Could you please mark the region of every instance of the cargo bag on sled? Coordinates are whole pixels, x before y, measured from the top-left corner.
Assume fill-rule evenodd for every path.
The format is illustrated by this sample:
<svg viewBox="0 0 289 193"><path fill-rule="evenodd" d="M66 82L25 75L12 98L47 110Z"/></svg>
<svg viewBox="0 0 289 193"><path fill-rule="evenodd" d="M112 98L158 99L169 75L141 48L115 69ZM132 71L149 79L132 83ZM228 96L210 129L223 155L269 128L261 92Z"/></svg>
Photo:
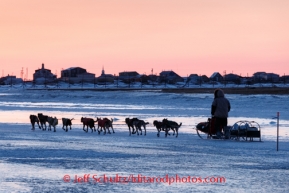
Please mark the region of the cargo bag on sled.
<svg viewBox="0 0 289 193"><path fill-rule="evenodd" d="M201 131L205 133L208 133L209 129L209 122L201 122L197 124L196 128Z"/></svg>
<svg viewBox="0 0 289 193"><path fill-rule="evenodd" d="M215 119L214 117L212 118L208 118L208 121L206 122L201 122L197 124L196 128L201 131L208 134L212 135L216 134L215 127L214 128L215 123Z"/></svg>

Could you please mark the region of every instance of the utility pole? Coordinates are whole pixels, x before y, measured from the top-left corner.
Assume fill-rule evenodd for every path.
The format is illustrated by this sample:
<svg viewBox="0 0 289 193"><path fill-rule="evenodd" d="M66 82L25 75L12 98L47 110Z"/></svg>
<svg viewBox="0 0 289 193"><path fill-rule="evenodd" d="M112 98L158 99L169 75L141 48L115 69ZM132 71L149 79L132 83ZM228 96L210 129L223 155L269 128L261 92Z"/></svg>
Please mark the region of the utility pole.
<svg viewBox="0 0 289 193"><path fill-rule="evenodd" d="M104 85L106 89L106 85L107 79L106 78L106 74L104 74L105 78L105 85Z"/></svg>
<svg viewBox="0 0 289 193"><path fill-rule="evenodd" d="M81 84L82 86L81 86L83 90L83 81L84 81L83 78L83 73L82 75Z"/></svg>
<svg viewBox="0 0 289 193"><path fill-rule="evenodd" d="M279 118L280 114L281 113L277 112L277 118L276 116L277 122L277 152L279 149Z"/></svg>
<svg viewBox="0 0 289 193"><path fill-rule="evenodd" d="M23 76L24 72L23 71L23 66L20 73L21 80L22 79L23 81Z"/></svg>
<svg viewBox="0 0 289 193"><path fill-rule="evenodd" d="M26 86L26 84L24 80L22 80L22 88L24 89Z"/></svg>
<svg viewBox="0 0 289 193"><path fill-rule="evenodd" d="M59 82L57 81L59 81L57 77L56 80L56 88L59 88Z"/></svg>
<svg viewBox="0 0 289 193"><path fill-rule="evenodd" d="M28 68L26 68L26 71L25 80L28 80Z"/></svg>
<svg viewBox="0 0 289 193"><path fill-rule="evenodd" d="M10 84L11 88L13 84L12 81L12 76L10 76Z"/></svg>
<svg viewBox="0 0 289 193"><path fill-rule="evenodd" d="M94 88L96 88L96 78L94 76Z"/></svg>
<svg viewBox="0 0 289 193"><path fill-rule="evenodd" d="M128 75L129 87L130 89L130 85L131 83L129 73Z"/></svg>
<svg viewBox="0 0 289 193"><path fill-rule="evenodd" d="M70 81L71 71L69 70L68 76L69 74L68 81L68 88L70 88Z"/></svg>
<svg viewBox="0 0 289 193"><path fill-rule="evenodd" d="M47 75L45 70L44 74L45 72L45 76L44 87L47 88L47 76L46 78Z"/></svg>
<svg viewBox="0 0 289 193"><path fill-rule="evenodd" d="M224 84L226 88L226 69L224 72Z"/></svg>

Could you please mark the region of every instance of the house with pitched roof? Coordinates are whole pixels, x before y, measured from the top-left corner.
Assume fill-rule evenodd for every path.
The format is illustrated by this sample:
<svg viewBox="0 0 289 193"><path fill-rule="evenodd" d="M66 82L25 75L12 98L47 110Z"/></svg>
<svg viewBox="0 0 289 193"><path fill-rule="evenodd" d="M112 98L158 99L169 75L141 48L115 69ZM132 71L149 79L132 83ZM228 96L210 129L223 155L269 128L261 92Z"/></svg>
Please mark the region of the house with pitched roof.
<svg viewBox="0 0 289 193"><path fill-rule="evenodd" d="M190 74L187 80L188 81L194 84L199 83L200 83L201 77L197 74Z"/></svg>
<svg viewBox="0 0 289 193"><path fill-rule="evenodd" d="M36 82L43 82L41 83L47 82L51 82L55 81L57 77L53 73L52 74L50 69L46 69L44 66L44 63L42 63L42 65L40 69L35 70L35 73L33 75L33 81Z"/></svg>
<svg viewBox="0 0 289 193"><path fill-rule="evenodd" d="M79 67L71 67L67 69L61 71L61 80L67 82L73 83L88 82L93 82L95 78L95 74L91 73L88 73L86 69Z"/></svg>
<svg viewBox="0 0 289 193"><path fill-rule="evenodd" d="M210 80L213 81L219 82L223 81L223 77L219 72L215 72L210 76Z"/></svg>
<svg viewBox="0 0 289 193"><path fill-rule="evenodd" d="M173 71L162 71L159 76L159 82L162 82L167 81L165 82L170 83L183 82L184 80L184 78L183 78Z"/></svg>
<svg viewBox="0 0 289 193"><path fill-rule="evenodd" d="M230 73L228 75L227 73L224 77L224 81L228 82L239 83L241 82L242 77L236 74Z"/></svg>

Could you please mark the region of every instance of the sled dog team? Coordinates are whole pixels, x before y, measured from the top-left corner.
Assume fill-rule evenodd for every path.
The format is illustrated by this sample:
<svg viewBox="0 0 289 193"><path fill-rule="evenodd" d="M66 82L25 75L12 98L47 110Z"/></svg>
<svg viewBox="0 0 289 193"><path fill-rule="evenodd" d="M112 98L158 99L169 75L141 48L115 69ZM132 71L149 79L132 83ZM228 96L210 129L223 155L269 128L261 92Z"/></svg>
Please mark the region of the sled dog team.
<svg viewBox="0 0 289 193"><path fill-rule="evenodd" d="M96 132L95 124L97 121L97 126L98 126L97 130L99 135L103 131L104 135L105 133L111 134L110 129L111 128L113 133L115 133L113 127L113 119L104 118L102 119L97 117L96 120L92 118L81 117L80 121L83 123L83 131L88 132L88 128L90 128L92 132ZM39 129L46 130L47 128L46 123L48 123L48 131L51 131L51 127L53 127L55 133L56 131L56 125L58 125L58 119L55 117L48 116L41 113L36 114L38 115L30 115L30 121L32 126L32 130L35 130L35 124L38 124ZM171 130L173 131L173 135L177 135L175 136L178 137L178 131L182 124L182 123L179 124L173 121L166 119L161 120L163 121L156 121L158 120L153 121L153 124L156 128L158 132L157 135L159 138L161 130L165 132L165 136L170 135L169 132ZM146 135L146 126L150 123L137 118L125 118L125 122L128 127L129 131L129 135L133 134L142 135L142 127L144 130L144 135ZM73 119L65 118L61 118L63 126L62 129L67 132L69 127L70 131Z"/></svg>
<svg viewBox="0 0 289 193"><path fill-rule="evenodd" d="M39 128L40 129L45 130L47 129L46 122L48 123L48 131L50 130L51 132L51 127L55 128L54 129L54 132L56 132L56 125L58 125L58 119L56 117L52 117L45 115L41 114L43 113L38 113L38 115L31 115L29 116L32 127L32 130L35 130L35 126L36 122ZM67 132L68 130L68 125L70 128L71 131L71 127L73 118L71 119L66 118L62 118L63 127L61 128ZM65 129L63 128L66 127Z"/></svg>

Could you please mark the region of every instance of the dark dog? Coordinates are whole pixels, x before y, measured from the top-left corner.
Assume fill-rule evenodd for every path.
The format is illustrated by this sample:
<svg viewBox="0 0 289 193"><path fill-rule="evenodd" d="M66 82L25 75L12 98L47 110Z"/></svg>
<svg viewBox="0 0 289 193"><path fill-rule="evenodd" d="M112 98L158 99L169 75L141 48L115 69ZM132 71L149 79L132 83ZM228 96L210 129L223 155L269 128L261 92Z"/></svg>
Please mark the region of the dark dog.
<svg viewBox="0 0 289 193"><path fill-rule="evenodd" d="M98 129L96 130L98 130L98 134L101 134L99 133L103 130L102 129L104 130L104 134L106 134L106 129L107 129L109 134L111 134L109 128L112 128L113 132L114 133L115 133L112 125L113 121L113 119L109 120L108 118L100 119L102 118L97 118L98 125ZM100 131L99 129L100 127Z"/></svg>
<svg viewBox="0 0 289 193"><path fill-rule="evenodd" d="M51 125L54 129L54 132L56 132L56 126L58 123L58 119L56 117L52 118L54 117L49 117L48 116L47 121L49 125L49 129L47 129L51 131Z"/></svg>
<svg viewBox="0 0 289 193"><path fill-rule="evenodd" d="M126 117L125 121L128 126L129 130L129 135L137 133L138 136L139 134L138 130L139 131L140 130L142 136L142 131L141 127L143 127L145 131L144 135L146 135L146 125L150 123L143 121L145 120L141 120L137 118L131 118L133 119L127 118ZM131 133L131 128L133 129Z"/></svg>
<svg viewBox="0 0 289 193"><path fill-rule="evenodd" d="M176 137L178 137L178 129L181 127L182 123L178 124L176 122L168 120L169 119L163 119L162 124L163 122L163 127L165 131L166 132L165 137L167 137L169 129L171 129L175 132L173 134L174 136L176 132Z"/></svg>
<svg viewBox="0 0 289 193"><path fill-rule="evenodd" d="M81 117L81 121L83 124L83 130L86 132L88 132L88 127L92 128L91 129L91 132L93 132L93 128L92 130L93 127L95 131L95 124L96 120L95 122L92 118L85 118ZM84 129L86 125L87 129L86 130Z"/></svg>
<svg viewBox="0 0 289 193"><path fill-rule="evenodd" d="M136 132L134 126L134 122L139 120L136 118L131 118L133 119L127 118L126 117L125 122L127 125L129 129L129 135L131 135L131 133L133 134L137 133ZM131 132L131 128L132 128L132 132Z"/></svg>
<svg viewBox="0 0 289 193"><path fill-rule="evenodd" d="M70 128L71 131L71 127L73 118L71 119L66 118L62 118L63 127L61 128L67 132L68 130L68 125ZM63 128L66 126L66 129Z"/></svg>
<svg viewBox="0 0 289 193"><path fill-rule="evenodd" d="M160 136L160 132L163 131L165 131L163 124L163 122L155 120L154 119L153 124L156 128L158 132L157 134L158 138ZM171 135L169 133L166 134Z"/></svg>
<svg viewBox="0 0 289 193"><path fill-rule="evenodd" d="M38 113L38 118L40 122L41 126L43 130L46 130L46 122L48 122L48 116L46 115L41 114L43 113ZM44 124L45 128L43 126Z"/></svg>
<svg viewBox="0 0 289 193"><path fill-rule="evenodd" d="M32 130L35 130L35 124L36 122L39 128L40 130L41 128L39 124L39 120L37 116L35 115L30 115L29 119L30 117L30 121L32 126Z"/></svg>
<svg viewBox="0 0 289 193"><path fill-rule="evenodd" d="M140 130L141 133L139 134L142 135L142 129L141 129L143 126L144 130L145 133L143 134L146 135L146 125L150 123L148 122L143 121L145 120L135 120L134 122L133 120L133 125L134 125L136 129L137 135L139 135L138 131Z"/></svg>

